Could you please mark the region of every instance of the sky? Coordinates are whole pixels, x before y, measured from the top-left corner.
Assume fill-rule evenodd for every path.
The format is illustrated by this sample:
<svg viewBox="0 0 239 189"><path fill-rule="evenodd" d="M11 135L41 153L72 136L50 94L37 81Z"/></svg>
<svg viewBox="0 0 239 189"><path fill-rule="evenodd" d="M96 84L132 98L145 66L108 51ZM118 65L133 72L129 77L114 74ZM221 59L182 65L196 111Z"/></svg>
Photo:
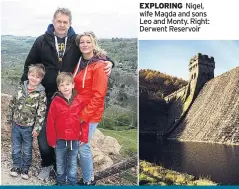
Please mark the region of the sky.
<svg viewBox="0 0 239 189"><path fill-rule="evenodd" d="M133 1L123 0L119 1L107 0L52 0L1 0L1 34L4 35L29 36L37 37L45 32L48 25L52 22L53 14L58 7L64 7L69 8L72 12L72 26L77 34L86 31L93 31L98 38L110 38L114 37L131 38L137 38L137 13L138 1L132 0Z"/></svg>
<svg viewBox="0 0 239 189"><path fill-rule="evenodd" d="M188 70L188 65L191 58L198 53L206 54L206 55L214 57L215 65L215 76L217 76L238 66L239 66L239 41L232 41L222 40L224 41L202 40L139 40L139 69L150 69L155 70L174 76L188 80L189 71Z"/></svg>

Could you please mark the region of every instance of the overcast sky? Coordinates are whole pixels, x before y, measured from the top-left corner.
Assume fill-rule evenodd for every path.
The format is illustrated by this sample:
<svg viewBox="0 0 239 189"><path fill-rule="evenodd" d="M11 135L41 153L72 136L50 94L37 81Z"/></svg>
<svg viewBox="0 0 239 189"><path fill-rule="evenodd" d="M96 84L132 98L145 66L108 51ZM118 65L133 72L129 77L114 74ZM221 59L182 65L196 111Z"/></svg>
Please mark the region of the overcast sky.
<svg viewBox="0 0 239 189"><path fill-rule="evenodd" d="M139 40L139 69L151 69L155 70L174 76L188 80L189 75L188 66L189 62L192 57L198 53L205 54L209 56L213 56L215 61L215 76L217 76L238 66L239 66L239 41L219 40L150 40Z"/></svg>
<svg viewBox="0 0 239 189"><path fill-rule="evenodd" d="M64 7L69 8L72 12L73 19L72 20L72 26L77 34L86 31L92 31L96 34L98 38L110 38L114 37L133 38L137 38L137 13L138 1L134 0L58 0L1 0L1 31L2 35L32 36L38 36L44 33L47 27L52 21L53 14L58 7Z"/></svg>

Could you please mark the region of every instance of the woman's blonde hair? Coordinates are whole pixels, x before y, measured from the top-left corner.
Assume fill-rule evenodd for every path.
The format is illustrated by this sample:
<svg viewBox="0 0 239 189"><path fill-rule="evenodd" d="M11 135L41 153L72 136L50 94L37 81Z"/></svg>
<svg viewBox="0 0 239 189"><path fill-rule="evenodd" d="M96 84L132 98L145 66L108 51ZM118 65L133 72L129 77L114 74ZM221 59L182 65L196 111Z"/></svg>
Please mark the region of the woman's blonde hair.
<svg viewBox="0 0 239 189"><path fill-rule="evenodd" d="M75 42L76 40L76 45L79 46L80 41L81 37L85 36L89 36L94 45L94 52L93 50L94 55L101 56L106 56L107 52L99 46L98 41L94 33L90 31L89 32L85 32L81 34L80 34L77 36Z"/></svg>

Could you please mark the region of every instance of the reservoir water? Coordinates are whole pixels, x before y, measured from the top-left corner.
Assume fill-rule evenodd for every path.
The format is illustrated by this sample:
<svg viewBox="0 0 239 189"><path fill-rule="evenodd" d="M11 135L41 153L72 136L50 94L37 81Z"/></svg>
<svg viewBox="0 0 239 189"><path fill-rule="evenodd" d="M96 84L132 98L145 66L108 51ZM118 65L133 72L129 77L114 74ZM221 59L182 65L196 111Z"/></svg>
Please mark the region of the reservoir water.
<svg viewBox="0 0 239 189"><path fill-rule="evenodd" d="M239 185L239 146L233 146L218 144L207 143L185 142L179 142L170 140L166 140L158 144L153 140L145 142L146 139L140 138L140 146L139 151L140 160L144 160L161 165L166 168L200 177L201 176L209 178L213 181L222 185Z"/></svg>

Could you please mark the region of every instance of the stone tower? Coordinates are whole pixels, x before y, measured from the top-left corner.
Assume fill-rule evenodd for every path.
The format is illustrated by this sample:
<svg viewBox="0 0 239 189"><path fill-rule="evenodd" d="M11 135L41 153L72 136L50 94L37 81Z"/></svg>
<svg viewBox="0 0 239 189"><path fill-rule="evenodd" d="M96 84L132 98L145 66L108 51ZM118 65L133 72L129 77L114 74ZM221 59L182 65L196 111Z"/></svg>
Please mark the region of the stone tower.
<svg viewBox="0 0 239 189"><path fill-rule="evenodd" d="M188 85L169 95L164 98L169 104L170 101L170 106L168 109L168 113L167 130L164 131L164 135L168 135L179 125L181 121L186 115L190 108L193 104L195 99L196 99L198 94L205 84L205 83L214 78L214 73L215 65L214 58L212 57L208 57L208 55L203 55L199 52L197 55L190 59L189 68L189 80Z"/></svg>
<svg viewBox="0 0 239 189"><path fill-rule="evenodd" d="M197 55L192 58L191 59L189 65L189 71L190 91L191 95L193 92L193 96L196 96L200 91L205 83L213 78L214 78L214 73L215 65L214 58L207 55L203 55L200 53L197 54Z"/></svg>

